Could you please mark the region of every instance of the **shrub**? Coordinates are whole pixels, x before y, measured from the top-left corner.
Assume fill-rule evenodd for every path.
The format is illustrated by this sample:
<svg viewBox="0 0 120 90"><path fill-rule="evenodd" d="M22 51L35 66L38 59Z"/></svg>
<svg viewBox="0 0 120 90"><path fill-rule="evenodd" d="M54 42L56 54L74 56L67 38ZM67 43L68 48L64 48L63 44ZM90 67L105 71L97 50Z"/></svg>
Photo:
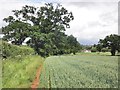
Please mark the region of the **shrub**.
<svg viewBox="0 0 120 90"><path fill-rule="evenodd" d="M102 48L101 50L102 52L106 52L111 51L107 48Z"/></svg>
<svg viewBox="0 0 120 90"><path fill-rule="evenodd" d="M15 58L15 57L19 56L28 55L34 54L34 50L32 48L25 46L19 46L6 43L8 42L2 41L2 44L0 44L0 47L2 47L2 56L11 57Z"/></svg>
<svg viewBox="0 0 120 90"><path fill-rule="evenodd" d="M97 51L96 47L92 47L91 52L97 52Z"/></svg>

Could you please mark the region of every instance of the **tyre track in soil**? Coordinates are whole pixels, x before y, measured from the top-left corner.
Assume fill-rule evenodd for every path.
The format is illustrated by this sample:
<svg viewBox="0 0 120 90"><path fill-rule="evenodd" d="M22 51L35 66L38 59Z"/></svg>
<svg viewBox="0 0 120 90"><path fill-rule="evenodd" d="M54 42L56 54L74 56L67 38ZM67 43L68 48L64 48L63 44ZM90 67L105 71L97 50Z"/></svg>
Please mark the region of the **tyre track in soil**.
<svg viewBox="0 0 120 90"><path fill-rule="evenodd" d="M43 65L40 65L38 69L37 70L35 78L32 83L31 88L31 90L37 90L38 86L40 82L40 76L42 69Z"/></svg>

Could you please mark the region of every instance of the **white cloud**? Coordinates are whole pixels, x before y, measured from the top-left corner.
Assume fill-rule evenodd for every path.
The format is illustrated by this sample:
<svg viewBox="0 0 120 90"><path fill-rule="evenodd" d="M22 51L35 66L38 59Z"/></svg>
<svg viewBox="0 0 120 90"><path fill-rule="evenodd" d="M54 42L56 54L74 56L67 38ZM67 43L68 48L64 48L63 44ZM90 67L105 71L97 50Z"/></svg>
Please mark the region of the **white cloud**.
<svg viewBox="0 0 120 90"><path fill-rule="evenodd" d="M61 2L118 2L120 0L58 0Z"/></svg>
<svg viewBox="0 0 120 90"><path fill-rule="evenodd" d="M76 38L77 36L78 41L79 41L83 44L85 44L85 39L87 44L88 44L87 42L88 40L90 45L92 42L97 43L100 38L104 38L106 35L113 34L117 34L118 32L118 20L117 3L109 3L111 2L107 3L104 2L100 3L91 3L87 2L83 4L85 5L81 5L81 2L77 2L77 5L74 3L70 5L69 5L65 3L64 2L64 6L66 6L66 8L73 12L74 17L75 17L74 21L71 21L70 26L71 24L71 28L69 30L68 28L66 32L68 35L73 34ZM81 42L82 40L83 42L83 43Z"/></svg>

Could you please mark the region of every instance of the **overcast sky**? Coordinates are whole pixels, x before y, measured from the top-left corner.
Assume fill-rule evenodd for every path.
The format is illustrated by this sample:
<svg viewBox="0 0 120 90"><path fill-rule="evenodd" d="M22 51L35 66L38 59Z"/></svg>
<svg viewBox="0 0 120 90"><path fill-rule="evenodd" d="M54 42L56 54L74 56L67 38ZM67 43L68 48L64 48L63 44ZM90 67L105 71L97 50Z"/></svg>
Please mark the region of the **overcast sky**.
<svg viewBox="0 0 120 90"><path fill-rule="evenodd" d="M113 34L117 34L118 32L118 4L117 0L104 0L107 2L103 2L103 0L89 0L84 0L84 3L83 0L74 0L74 3L73 0L62 0L60 1L65 1L60 3L67 9L67 10L72 12L74 16L75 19L72 22L71 20L70 26L72 26L68 29L67 29L65 33L69 35L71 35L71 34L76 37L78 41L82 44L96 44L100 38L104 38L106 35ZM37 7L44 4L46 2L58 2L55 0L20 0L0 0L0 7L1 5L0 12L0 27L4 26L7 24L1 20L5 17L7 17L10 15L12 15L12 12L10 11L17 9L21 9L21 7L27 4L28 5L32 5Z"/></svg>

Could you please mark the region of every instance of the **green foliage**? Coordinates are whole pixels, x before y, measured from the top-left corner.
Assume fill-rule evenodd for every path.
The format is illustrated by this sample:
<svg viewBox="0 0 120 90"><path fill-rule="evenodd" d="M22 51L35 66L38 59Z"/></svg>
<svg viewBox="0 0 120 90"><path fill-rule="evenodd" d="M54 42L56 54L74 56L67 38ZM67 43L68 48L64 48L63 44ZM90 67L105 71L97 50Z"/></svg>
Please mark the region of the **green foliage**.
<svg viewBox="0 0 120 90"><path fill-rule="evenodd" d="M2 61L2 87L5 88L30 88L30 87L32 83L35 78L36 72L38 67L43 64L44 59L39 56L35 55L28 55L26 56L22 56L22 58L21 59L17 57L18 58L9 58L7 59Z"/></svg>
<svg viewBox="0 0 120 90"><path fill-rule="evenodd" d="M70 23L73 19L74 21L74 17L72 13L73 12L70 12L61 5L60 4L54 5L52 3L48 3L43 6L38 8L31 6L26 5L20 10L13 10L14 16L9 16L8 18L4 18L4 22L5 20L8 24L8 25L2 28L4 35L5 33L4 40L10 41L8 40L12 40L14 44L19 45L21 45L25 38L29 37L32 39L26 43L33 48L34 48L35 52L40 55L45 57L46 56L52 55L65 54L72 53L74 54L80 50L80 45L76 39L72 36L67 36L64 31L67 29L65 28L70 28L69 22ZM68 44L68 48L67 46Z"/></svg>
<svg viewBox="0 0 120 90"><path fill-rule="evenodd" d="M97 52L97 51L96 47L92 47L91 50L91 52Z"/></svg>
<svg viewBox="0 0 120 90"><path fill-rule="evenodd" d="M26 55L30 55L35 54L33 49L29 47L25 46L19 46L6 43L8 42L2 41L2 44L0 44L0 47L2 47L2 55L6 57L13 57L11 58L19 57L20 58Z"/></svg>
<svg viewBox="0 0 120 90"><path fill-rule="evenodd" d="M64 56L56 56L48 57L45 61L43 65L44 66L42 72L40 79L40 83L39 88L117 88L118 86L118 58L116 55L115 57L109 56L97 55L96 56L94 52L93 54L95 55L88 54L83 54L71 56L70 55Z"/></svg>
<svg viewBox="0 0 120 90"><path fill-rule="evenodd" d="M90 45L81 45L82 50L91 50L92 46Z"/></svg>
<svg viewBox="0 0 120 90"><path fill-rule="evenodd" d="M97 51L101 52L102 48L103 48L101 44L100 44L96 45L96 47Z"/></svg>
<svg viewBox="0 0 120 90"><path fill-rule="evenodd" d="M65 44L69 47L70 53L76 54L75 53L80 51L81 50L81 46L80 45L74 36L70 35L71 36L68 36L67 40L68 44Z"/></svg>
<svg viewBox="0 0 120 90"><path fill-rule="evenodd" d="M109 49L107 48L102 48L101 51L104 52L109 52Z"/></svg>
<svg viewBox="0 0 120 90"><path fill-rule="evenodd" d="M28 37L30 33L29 34L30 30L29 32L30 24L26 23L25 23L21 21L15 20L17 21L13 21L8 24L8 26L3 27L2 30L3 34L5 35L3 39L4 40L8 41L12 40L12 44L13 43L17 45L21 45L24 40Z"/></svg>
<svg viewBox="0 0 120 90"><path fill-rule="evenodd" d="M111 55L114 56L115 56L117 50L119 53L120 47L120 36L115 34L112 34L107 36L102 40L101 38L99 42L103 47L107 48L106 47L110 49L111 49Z"/></svg>

